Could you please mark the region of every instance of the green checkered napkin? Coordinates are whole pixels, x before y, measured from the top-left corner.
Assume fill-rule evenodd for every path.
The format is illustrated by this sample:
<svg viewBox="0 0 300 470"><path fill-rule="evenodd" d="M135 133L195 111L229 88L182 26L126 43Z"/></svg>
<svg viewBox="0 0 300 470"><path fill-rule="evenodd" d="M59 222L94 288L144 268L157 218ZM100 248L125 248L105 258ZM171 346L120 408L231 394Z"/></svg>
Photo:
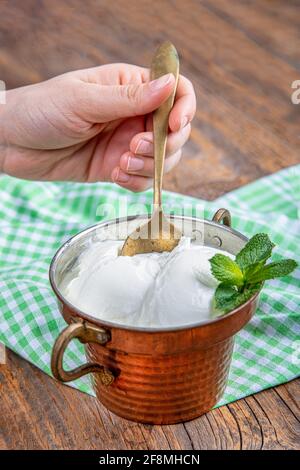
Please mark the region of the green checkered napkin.
<svg viewBox="0 0 300 470"><path fill-rule="evenodd" d="M110 184L45 183L21 181L7 176L1 176L0 184L0 340L8 347L50 375L50 356L54 340L66 325L58 310L55 298L48 281L48 268L52 257L60 245L77 232L107 217L99 208L104 203L113 204L115 209L122 208L114 215L121 216L125 201L130 204L145 204L150 211L153 192L134 194ZM261 296L260 308L253 319L237 336L227 389L220 404L225 404L272 386L288 381L300 375L300 273L299 268L292 276L268 282ZM300 242L300 164L262 179L226 195L211 203L172 193L164 192L164 201L176 214L185 203L185 214L194 213L196 204L203 203L205 217L210 218L218 207L229 208L233 216L233 227L249 237L258 232L266 232L278 246L273 259L280 255L300 260L299 246ZM73 341L65 354L65 367L73 368L85 362L83 346L78 341ZM70 385L93 395L89 377L85 376Z"/></svg>

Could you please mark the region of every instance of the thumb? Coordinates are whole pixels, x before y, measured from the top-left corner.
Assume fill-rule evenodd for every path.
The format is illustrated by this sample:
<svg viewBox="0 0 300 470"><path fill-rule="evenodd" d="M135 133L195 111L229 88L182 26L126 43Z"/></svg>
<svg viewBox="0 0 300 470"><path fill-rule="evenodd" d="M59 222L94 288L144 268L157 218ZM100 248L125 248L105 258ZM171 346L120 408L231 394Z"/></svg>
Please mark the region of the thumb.
<svg viewBox="0 0 300 470"><path fill-rule="evenodd" d="M175 82L174 74L170 73L155 80L141 84L115 85L112 86L89 83L84 83L84 88L81 89L82 96L79 101L83 104L80 111L83 118L89 121L97 123L103 123L121 118L130 117L138 115L148 114L158 108L168 97L174 88Z"/></svg>

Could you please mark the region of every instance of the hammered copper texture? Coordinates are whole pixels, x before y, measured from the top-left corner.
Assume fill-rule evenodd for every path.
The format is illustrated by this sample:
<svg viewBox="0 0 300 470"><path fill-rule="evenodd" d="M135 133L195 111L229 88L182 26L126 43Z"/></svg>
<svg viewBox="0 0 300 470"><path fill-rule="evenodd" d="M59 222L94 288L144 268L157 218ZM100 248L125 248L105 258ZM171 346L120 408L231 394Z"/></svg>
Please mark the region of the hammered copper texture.
<svg viewBox="0 0 300 470"><path fill-rule="evenodd" d="M213 407L222 395L225 388L232 354L233 338L229 338L206 349L191 350L180 354L159 356L140 354L129 355L122 351L113 351L95 344L88 344L87 349L87 356L91 361L103 364L113 371L120 372L112 386L108 387L103 386L98 376L94 374L94 384L98 399L110 410L122 417L140 422L156 424L164 424L190 420L204 413Z"/></svg>

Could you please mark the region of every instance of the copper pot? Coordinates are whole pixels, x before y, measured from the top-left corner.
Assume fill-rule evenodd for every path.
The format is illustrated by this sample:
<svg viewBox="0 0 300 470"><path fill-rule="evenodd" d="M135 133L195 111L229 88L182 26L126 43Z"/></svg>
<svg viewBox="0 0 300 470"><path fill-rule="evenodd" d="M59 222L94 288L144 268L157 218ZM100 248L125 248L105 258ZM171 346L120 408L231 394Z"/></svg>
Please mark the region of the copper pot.
<svg viewBox="0 0 300 470"><path fill-rule="evenodd" d="M52 352L51 366L54 377L63 382L70 381L89 373L93 373L93 383L98 400L114 413L125 418L139 422L155 424L168 424L186 421L197 417L210 410L221 398L226 385L231 360L235 334L246 325L254 313L258 302L257 294L243 305L226 315L205 323L169 328L146 328L130 327L99 320L80 311L63 297L60 287L67 277L78 256L85 245L114 224L122 228L126 218L101 223L82 232L64 244L55 255L50 266L50 282L59 302L60 311L69 326L60 333ZM193 218L173 217L173 223L185 222L184 232L185 236L199 236L205 244L221 247L234 254L239 251L246 242L248 238L230 228L230 213L224 209L219 209L211 221ZM63 370L63 355L68 343L74 338L78 338L85 346L88 363L71 371ZM133 226L141 223L141 218L133 217L127 232L132 232Z"/></svg>

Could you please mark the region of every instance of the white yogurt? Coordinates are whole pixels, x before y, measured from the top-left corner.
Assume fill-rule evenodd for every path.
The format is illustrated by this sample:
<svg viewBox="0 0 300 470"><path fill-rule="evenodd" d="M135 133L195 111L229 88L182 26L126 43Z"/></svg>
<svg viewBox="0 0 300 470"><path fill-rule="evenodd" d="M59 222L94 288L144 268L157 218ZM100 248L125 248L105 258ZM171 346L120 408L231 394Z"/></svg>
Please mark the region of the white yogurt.
<svg viewBox="0 0 300 470"><path fill-rule="evenodd" d="M123 241L102 241L93 243L80 256L75 276L62 290L67 300L82 311L97 318L130 326L153 327L171 327L207 321L212 317L212 301L215 289L218 283L211 273L209 260L214 254L225 252L211 247L192 244L189 238L183 237L178 245L172 252L143 254L130 257L118 256L118 250L122 245Z"/></svg>

